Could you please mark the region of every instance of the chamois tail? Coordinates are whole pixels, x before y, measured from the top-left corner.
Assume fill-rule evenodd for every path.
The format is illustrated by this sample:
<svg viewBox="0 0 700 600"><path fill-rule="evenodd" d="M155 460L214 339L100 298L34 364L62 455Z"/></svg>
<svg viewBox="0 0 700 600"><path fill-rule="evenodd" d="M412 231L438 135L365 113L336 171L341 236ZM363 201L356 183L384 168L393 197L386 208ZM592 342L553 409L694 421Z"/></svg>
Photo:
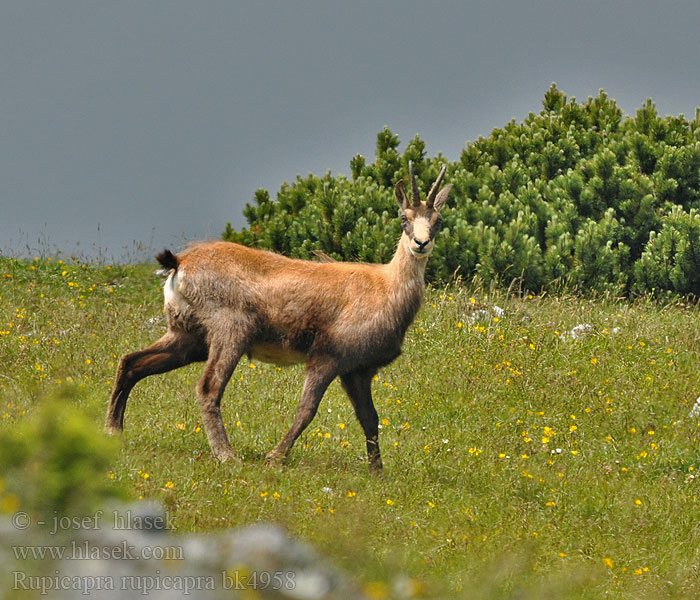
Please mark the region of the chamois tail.
<svg viewBox="0 0 700 600"><path fill-rule="evenodd" d="M179 263L179 258L168 249L164 249L164 251L156 255L156 259L166 273L172 270L177 270Z"/></svg>

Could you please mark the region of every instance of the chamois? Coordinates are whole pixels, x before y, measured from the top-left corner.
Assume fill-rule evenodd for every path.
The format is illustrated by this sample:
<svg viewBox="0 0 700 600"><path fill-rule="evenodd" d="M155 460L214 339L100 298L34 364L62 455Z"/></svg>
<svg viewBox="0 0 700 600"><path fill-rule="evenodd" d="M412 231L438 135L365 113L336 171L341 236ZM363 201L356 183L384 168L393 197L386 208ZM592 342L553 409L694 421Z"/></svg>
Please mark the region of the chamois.
<svg viewBox="0 0 700 600"><path fill-rule="evenodd" d="M424 277L426 263L442 220L440 213L452 186L439 187L447 167L443 166L424 203L421 198L411 162L412 203L407 196L402 180L395 185L395 194L400 210L403 232L393 259L387 264L302 261L224 241L198 243L177 256L167 250L155 257L168 274L164 284L164 306L168 326L166 334L150 347L124 356L120 361L104 427L110 433L122 431L128 394L137 382L150 375L166 372L197 361L207 361L196 390L204 427L213 454L222 461L235 457L224 426L220 408L223 392L240 358L246 353L259 361L282 365L306 362L306 376L294 423L275 448L266 454L267 463L281 462L315 415L328 385L338 376L365 433L370 473L380 473L382 464L378 440L378 416L371 397L371 383L379 368L398 358L405 333L420 307L425 286Z"/></svg>

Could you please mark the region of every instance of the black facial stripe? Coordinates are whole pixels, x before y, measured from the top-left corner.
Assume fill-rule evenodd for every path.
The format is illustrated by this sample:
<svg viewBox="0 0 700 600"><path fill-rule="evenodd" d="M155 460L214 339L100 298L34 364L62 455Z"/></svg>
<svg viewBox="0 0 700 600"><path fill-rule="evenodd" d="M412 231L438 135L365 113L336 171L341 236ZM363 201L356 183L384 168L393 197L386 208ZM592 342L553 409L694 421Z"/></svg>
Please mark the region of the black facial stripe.
<svg viewBox="0 0 700 600"><path fill-rule="evenodd" d="M438 233L442 226L442 217L443 216L439 215L436 221L431 225L430 230L430 237L433 238Z"/></svg>

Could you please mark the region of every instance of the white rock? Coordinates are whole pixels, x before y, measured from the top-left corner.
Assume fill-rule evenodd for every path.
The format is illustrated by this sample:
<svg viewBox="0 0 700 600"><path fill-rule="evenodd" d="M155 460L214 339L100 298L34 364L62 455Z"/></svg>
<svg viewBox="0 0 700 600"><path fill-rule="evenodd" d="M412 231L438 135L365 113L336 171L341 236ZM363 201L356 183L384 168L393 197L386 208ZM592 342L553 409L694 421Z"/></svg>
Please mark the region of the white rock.
<svg viewBox="0 0 700 600"><path fill-rule="evenodd" d="M698 397L696 401L689 414L690 419L691 418L700 418L700 397Z"/></svg>
<svg viewBox="0 0 700 600"><path fill-rule="evenodd" d="M586 323L584 324L580 324L574 327L568 334L574 339L578 339L584 337L593 333L595 328L590 324Z"/></svg>
<svg viewBox="0 0 700 600"><path fill-rule="evenodd" d="M470 314L467 319L470 324L472 324L478 321L490 320L491 316L490 317L490 312L484 309L478 309Z"/></svg>

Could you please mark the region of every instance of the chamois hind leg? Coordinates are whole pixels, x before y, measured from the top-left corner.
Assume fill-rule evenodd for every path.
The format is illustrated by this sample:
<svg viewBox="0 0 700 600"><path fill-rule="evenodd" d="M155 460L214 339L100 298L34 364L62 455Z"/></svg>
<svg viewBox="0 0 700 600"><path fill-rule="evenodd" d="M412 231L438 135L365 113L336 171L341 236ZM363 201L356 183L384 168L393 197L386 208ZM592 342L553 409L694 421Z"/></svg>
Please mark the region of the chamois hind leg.
<svg viewBox="0 0 700 600"><path fill-rule="evenodd" d="M327 362L316 363L312 361L307 364L306 376L301 398L296 413L295 420L292 426L275 448L266 454L266 460L268 464L280 462L285 458L299 436L313 419L316 414L321 400L327 388L336 376L337 372L335 365Z"/></svg>
<svg viewBox="0 0 700 600"><path fill-rule="evenodd" d="M205 430L210 447L215 457L223 462L236 456L230 444L223 421L221 411L221 401L225 388L233 373L243 353L241 349L243 344L238 344L231 340L223 340L211 342L209 350L209 357L197 388L198 399Z"/></svg>
<svg viewBox="0 0 700 600"><path fill-rule="evenodd" d="M148 348L126 355L120 360L113 391L107 412L105 424L105 431L109 433L117 433L123 429L124 415L129 394L136 383L147 376L163 373L184 366L193 362L205 360L207 355L206 347L198 338L186 333L169 330L164 336Z"/></svg>
<svg viewBox="0 0 700 600"><path fill-rule="evenodd" d="M350 399L358 419L365 433L370 473L375 474L381 473L383 466L378 441L378 416L371 395L371 382L377 370L372 369L368 370L357 371L341 376L341 384Z"/></svg>

